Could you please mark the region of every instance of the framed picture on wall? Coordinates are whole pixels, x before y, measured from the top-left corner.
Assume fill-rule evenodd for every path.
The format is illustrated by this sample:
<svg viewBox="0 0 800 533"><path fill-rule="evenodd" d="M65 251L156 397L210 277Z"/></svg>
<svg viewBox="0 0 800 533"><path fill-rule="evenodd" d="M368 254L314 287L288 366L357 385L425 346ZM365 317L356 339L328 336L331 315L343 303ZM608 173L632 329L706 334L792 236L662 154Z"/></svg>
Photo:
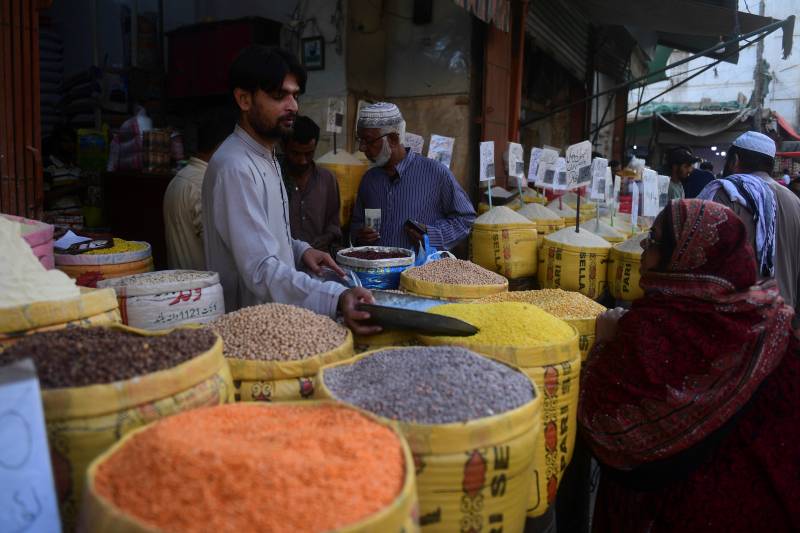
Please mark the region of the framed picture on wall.
<svg viewBox="0 0 800 533"><path fill-rule="evenodd" d="M325 45L324 40L322 36L316 36L314 37L304 38L301 40L302 62L304 66L307 70L323 70L325 67L325 55L324 57Z"/></svg>

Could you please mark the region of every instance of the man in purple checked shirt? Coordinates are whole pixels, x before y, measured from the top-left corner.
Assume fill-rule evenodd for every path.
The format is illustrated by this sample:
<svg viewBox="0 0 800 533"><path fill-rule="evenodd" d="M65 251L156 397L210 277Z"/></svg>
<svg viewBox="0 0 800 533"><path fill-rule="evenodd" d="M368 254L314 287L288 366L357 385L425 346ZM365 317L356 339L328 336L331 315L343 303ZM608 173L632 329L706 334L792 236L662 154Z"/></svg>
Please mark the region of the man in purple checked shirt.
<svg viewBox="0 0 800 533"><path fill-rule="evenodd" d="M450 249L467 237L476 214L468 197L448 168L441 163L408 150L404 144L405 122L397 106L390 103L381 102L364 107L357 123L357 140L359 147L374 165L366 172L360 185L351 221L350 237L354 245L376 245L415 249L422 236L419 230L427 233L431 245L439 249ZM381 209L381 223L378 231L365 225L365 209ZM409 220L416 222L413 226L404 224Z"/></svg>

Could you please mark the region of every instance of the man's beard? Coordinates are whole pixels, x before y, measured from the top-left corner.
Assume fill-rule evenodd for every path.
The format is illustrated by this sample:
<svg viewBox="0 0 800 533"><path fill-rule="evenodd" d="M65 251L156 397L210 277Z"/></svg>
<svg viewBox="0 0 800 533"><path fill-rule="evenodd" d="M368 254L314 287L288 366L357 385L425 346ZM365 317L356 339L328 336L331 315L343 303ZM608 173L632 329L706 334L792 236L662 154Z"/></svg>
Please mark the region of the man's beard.
<svg viewBox="0 0 800 533"><path fill-rule="evenodd" d="M276 140L284 138L292 132L292 127L282 125L283 121L291 119L293 124L296 115L293 113L286 114L278 118L274 125L270 125L265 117L261 114L257 108L253 107L248 113L248 120L250 125L257 134L263 138Z"/></svg>
<svg viewBox="0 0 800 533"><path fill-rule="evenodd" d="M384 167L388 163L391 156L391 150L388 142L385 137L381 139L382 141L382 147L380 152L374 159L370 158L371 163L372 163L371 167Z"/></svg>

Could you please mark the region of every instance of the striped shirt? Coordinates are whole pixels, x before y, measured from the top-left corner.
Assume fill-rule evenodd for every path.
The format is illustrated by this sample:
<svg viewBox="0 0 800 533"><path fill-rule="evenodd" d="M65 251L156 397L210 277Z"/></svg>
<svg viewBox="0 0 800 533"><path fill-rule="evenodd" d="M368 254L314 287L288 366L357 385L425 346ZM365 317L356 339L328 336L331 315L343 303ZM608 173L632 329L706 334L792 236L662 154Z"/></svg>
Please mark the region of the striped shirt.
<svg viewBox="0 0 800 533"><path fill-rule="evenodd" d="M381 209L380 238L376 245L409 248L413 248L412 242L404 230L404 223L409 219L425 224L431 245L439 249L449 249L468 236L472 223L477 215L467 195L448 168L439 162L409 151L406 156L396 167L397 175L391 177L383 168L375 167L366 172L361 182L351 221L351 240L355 245L357 232L364 226L365 209Z"/></svg>

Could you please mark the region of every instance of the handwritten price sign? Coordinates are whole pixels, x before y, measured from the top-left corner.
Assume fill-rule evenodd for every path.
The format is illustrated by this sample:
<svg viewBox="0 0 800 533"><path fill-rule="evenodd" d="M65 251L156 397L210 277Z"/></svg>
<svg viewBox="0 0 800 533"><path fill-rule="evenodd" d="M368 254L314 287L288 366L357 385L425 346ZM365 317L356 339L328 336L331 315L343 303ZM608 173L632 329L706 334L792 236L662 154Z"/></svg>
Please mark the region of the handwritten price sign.
<svg viewBox="0 0 800 533"><path fill-rule="evenodd" d="M592 145L590 141L584 141L568 147L565 155L566 165L566 182L562 185L560 183L558 188L563 188L569 190L581 187L590 184L592 180L591 166L592 156Z"/></svg>

